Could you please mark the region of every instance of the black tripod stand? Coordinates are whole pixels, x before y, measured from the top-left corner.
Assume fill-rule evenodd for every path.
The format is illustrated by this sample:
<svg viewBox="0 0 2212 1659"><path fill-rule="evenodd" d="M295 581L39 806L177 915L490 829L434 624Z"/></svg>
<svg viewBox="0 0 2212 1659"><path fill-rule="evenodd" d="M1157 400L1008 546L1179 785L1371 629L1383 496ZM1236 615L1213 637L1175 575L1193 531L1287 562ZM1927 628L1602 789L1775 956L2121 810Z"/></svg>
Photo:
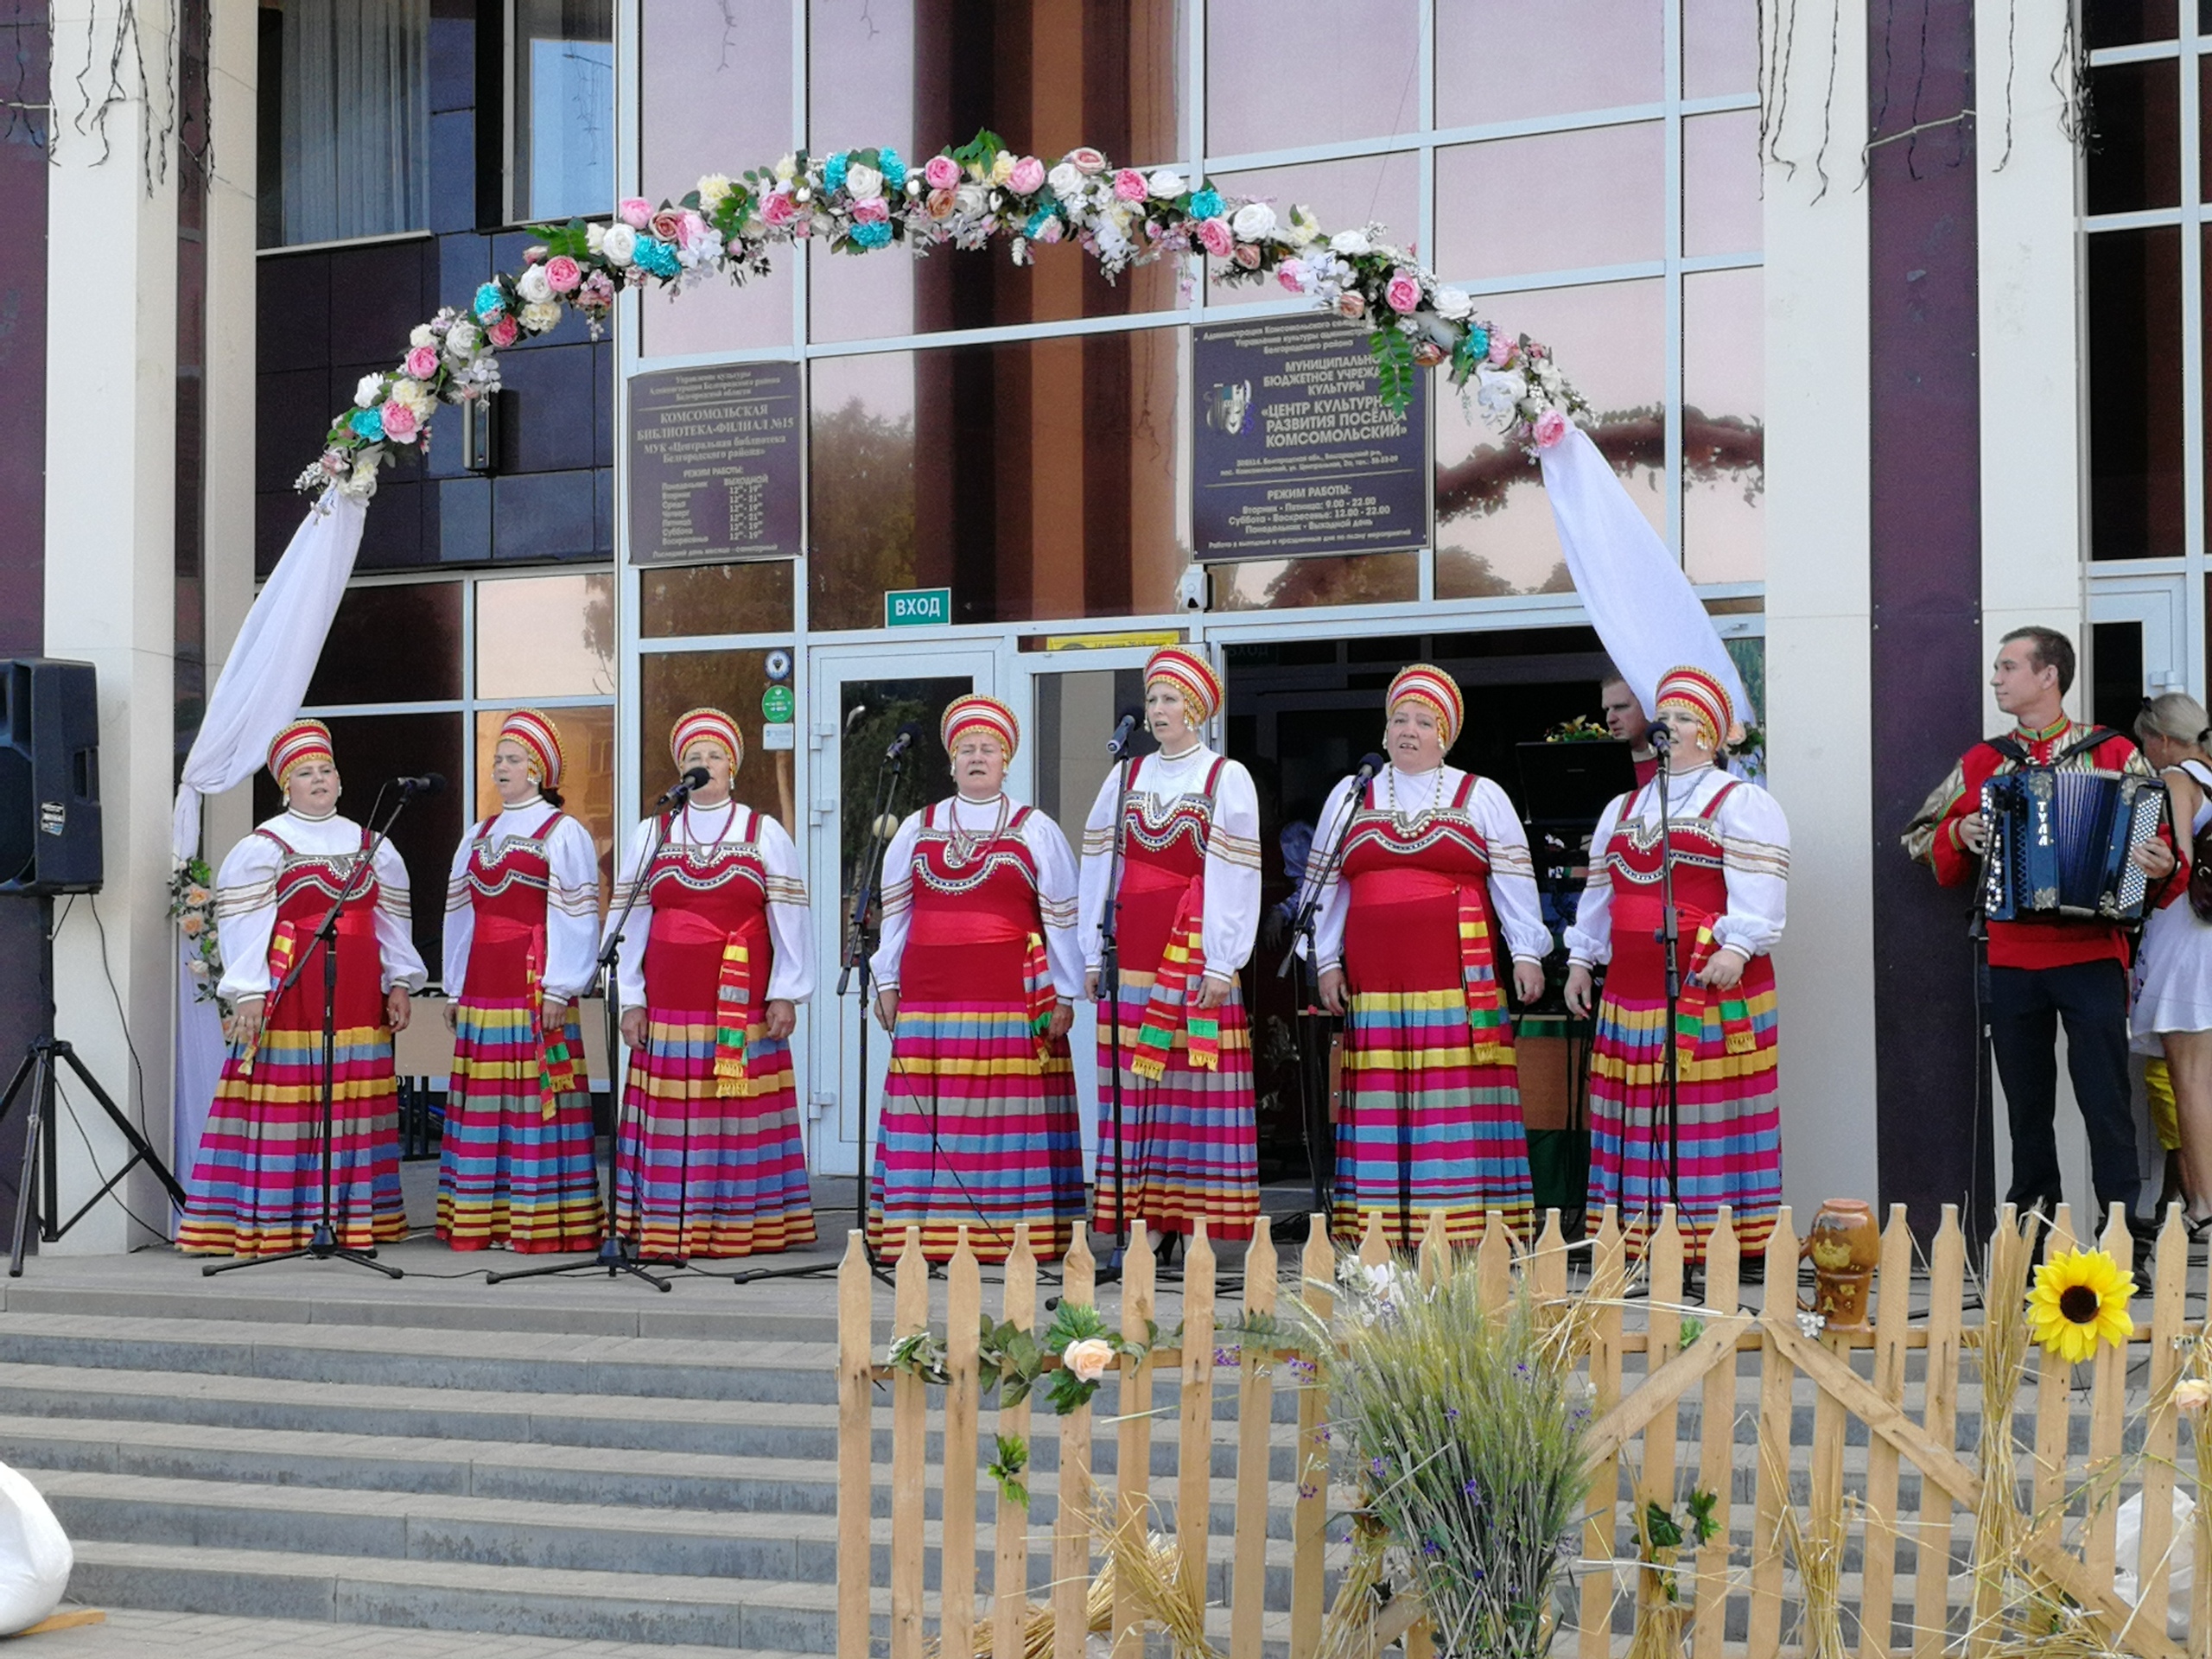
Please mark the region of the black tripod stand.
<svg viewBox="0 0 2212 1659"><path fill-rule="evenodd" d="M1662 948L1665 1001L1662 1068L1666 1153L1668 1199L1680 1215L1679 1169L1679 1040L1676 1025L1681 990L1678 912L1674 893L1674 855L1671 839L1671 730L1663 720L1652 725L1649 739L1656 757L1656 782L1660 806L1661 921L1656 935ZM1654 1110L1651 1131L1651 1159L1657 1161L1661 1111ZM1652 1228L1653 1192L1647 1174L1645 1211L1647 1239Z"/></svg>
<svg viewBox="0 0 2212 1659"><path fill-rule="evenodd" d="M608 1147L602 1176L604 1232L600 1247L590 1259L486 1274L487 1286L515 1280L604 1269L610 1278L626 1273L666 1294L672 1285L643 1267L638 1238L621 1236L617 1223L616 1178L622 1122L628 1099L620 1065L619 963L626 925L651 876L665 839L665 821L655 813L655 837L620 911L617 913L599 955L609 1091L613 1102ZM656 802L656 806L686 801L694 786L688 779ZM642 1205L637 1205L637 1226L642 1231ZM637 1198L633 1177L632 1200Z"/></svg>
<svg viewBox="0 0 2212 1659"><path fill-rule="evenodd" d="M149 1144L90 1072L67 1041L42 1037L32 1042L0 1102L0 1120L29 1089L27 1127L9 1271L10 1277L21 1277L33 1217L37 1217L39 1241L52 1243L66 1235L142 1162L149 1166L181 1211L186 1202L186 1192ZM67 1221L60 1221L59 1163L54 1138L59 1065L66 1064L122 1134L131 1152L130 1158ZM45 936L51 938L51 899L46 899Z"/></svg>
<svg viewBox="0 0 2212 1659"><path fill-rule="evenodd" d="M1098 1281L1111 1282L1123 1271L1129 1234L1126 1206L1127 1143L1121 1028L1121 971L1118 948L1119 893L1125 859L1127 813L1134 760L1127 753L1133 733L1133 724L1125 719L1109 740L1109 752L1119 777L1109 872L1101 918L1099 1016L1107 1027L1109 1063L1109 1103L1114 1157L1113 1182L1115 1243L1107 1261L1094 1275Z"/></svg>
<svg viewBox="0 0 2212 1659"><path fill-rule="evenodd" d="M889 1278L867 1232L871 1172L868 1121L870 1028L873 999L868 917L874 902L888 837L880 832L886 814L894 811L907 754L919 731L911 723L900 730L879 764L874 799L866 830L866 846L853 889L837 987L841 1007L857 975L859 1010L857 1146L854 1212L854 1227L861 1232L863 1251L873 1275L889 1283ZM829 1261L747 1269L730 1275L734 1286L771 1279L806 1276L836 1271L838 1262Z"/></svg>
<svg viewBox="0 0 2212 1659"><path fill-rule="evenodd" d="M335 1011L339 970L336 936L340 918L365 874L372 874L376 854L389 838L391 830L417 791L443 786L435 774L428 780L400 779L398 798L381 824L375 828L339 893L309 940L264 1004L262 1033L265 1039L270 1020L319 950L324 964L321 1042L321 1210L307 1245L271 1255L244 1257L202 1267L203 1277L304 1257L345 1260L397 1280L404 1277L403 1271L377 1260L375 1249L359 1250L340 1243L335 1231L333 1198ZM386 791L380 789L371 815L372 821Z"/></svg>

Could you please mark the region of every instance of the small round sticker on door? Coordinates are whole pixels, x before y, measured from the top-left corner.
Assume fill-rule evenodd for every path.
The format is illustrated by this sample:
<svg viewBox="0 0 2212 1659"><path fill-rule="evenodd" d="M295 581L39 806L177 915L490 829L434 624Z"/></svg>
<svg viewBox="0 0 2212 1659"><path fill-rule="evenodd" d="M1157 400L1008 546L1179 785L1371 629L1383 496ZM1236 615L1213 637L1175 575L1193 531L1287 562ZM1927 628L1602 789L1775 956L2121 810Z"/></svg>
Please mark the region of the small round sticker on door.
<svg viewBox="0 0 2212 1659"><path fill-rule="evenodd" d="M761 699L761 709L765 720L772 724L784 724L791 721L794 710L794 695L788 685L772 684L764 690Z"/></svg>
<svg viewBox="0 0 2212 1659"><path fill-rule="evenodd" d="M791 672L792 661L790 652L780 648L767 652L765 661L766 675L770 681L779 683L788 680Z"/></svg>

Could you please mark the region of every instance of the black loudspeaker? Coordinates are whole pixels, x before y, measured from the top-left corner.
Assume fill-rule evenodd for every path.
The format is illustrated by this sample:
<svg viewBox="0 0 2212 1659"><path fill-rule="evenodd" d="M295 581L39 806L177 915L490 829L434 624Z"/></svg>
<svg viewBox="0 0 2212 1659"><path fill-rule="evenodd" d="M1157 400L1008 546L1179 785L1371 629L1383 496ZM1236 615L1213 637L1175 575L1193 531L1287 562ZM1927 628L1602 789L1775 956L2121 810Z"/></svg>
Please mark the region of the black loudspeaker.
<svg viewBox="0 0 2212 1659"><path fill-rule="evenodd" d="M95 668L88 664L41 658L0 660L0 893L53 893L99 891L103 880L103 851L98 766L99 726Z"/></svg>

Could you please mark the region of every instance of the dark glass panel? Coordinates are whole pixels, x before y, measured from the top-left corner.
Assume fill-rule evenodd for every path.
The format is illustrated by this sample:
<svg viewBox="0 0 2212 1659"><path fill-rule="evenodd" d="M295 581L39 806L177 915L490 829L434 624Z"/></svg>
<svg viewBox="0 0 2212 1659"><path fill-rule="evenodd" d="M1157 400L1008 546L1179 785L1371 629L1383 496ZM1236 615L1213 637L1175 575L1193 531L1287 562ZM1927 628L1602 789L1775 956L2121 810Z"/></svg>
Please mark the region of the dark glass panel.
<svg viewBox="0 0 2212 1659"><path fill-rule="evenodd" d="M1402 553L1214 563L1211 568L1212 588L1211 608L1217 612L1239 612L1367 603L1408 603L1419 598L1419 554Z"/></svg>
<svg viewBox="0 0 2212 1659"><path fill-rule="evenodd" d="M2094 560L2177 556L2183 554L2180 248L2177 227L2100 232L2088 238L2090 538Z"/></svg>
<svg viewBox="0 0 2212 1659"><path fill-rule="evenodd" d="M2083 0L2083 29L2086 45L2091 49L2173 39L2177 35L2177 0ZM2200 6L2200 29L2212 22L2212 9Z"/></svg>
<svg viewBox="0 0 2212 1659"><path fill-rule="evenodd" d="M305 699L307 707L453 699L461 696L462 594L457 582L439 582L353 587L342 597Z"/></svg>
<svg viewBox="0 0 2212 1659"><path fill-rule="evenodd" d="M640 574L640 632L642 638L658 639L714 634L787 632L792 627L795 561L780 559L691 566L645 568Z"/></svg>
<svg viewBox="0 0 2212 1659"><path fill-rule="evenodd" d="M613 578L609 573L479 582L476 591L476 696L486 698L610 695L615 690Z"/></svg>
<svg viewBox="0 0 2212 1659"><path fill-rule="evenodd" d="M2176 206L2178 202L2180 158L2177 63L2171 59L2101 66L2089 71L2094 130L2087 159L2086 211L2093 215Z"/></svg>
<svg viewBox="0 0 2212 1659"><path fill-rule="evenodd" d="M1754 268L1686 275L1683 283L1683 536L1685 568L1693 582L1758 582L1764 578L1764 417L1765 380L1764 353L1764 272Z"/></svg>
<svg viewBox="0 0 2212 1659"><path fill-rule="evenodd" d="M748 651L648 653L640 658L641 696L639 715L642 760L638 810L640 816L675 778L675 762L669 751L669 737L679 716L702 705L722 709L735 721L747 748L733 790L737 799L777 818L796 836L803 833L795 801L791 750L763 753L760 697L768 684L764 650ZM626 842L636 820L618 823L616 834Z"/></svg>
<svg viewBox="0 0 2212 1659"><path fill-rule="evenodd" d="M602 900L612 887L613 852L617 828L614 809L614 712L612 704L539 710L553 721L560 738L563 755L562 808L591 832L599 852ZM493 752L507 709L479 710L476 721L476 817L489 817L501 809L491 768Z"/></svg>

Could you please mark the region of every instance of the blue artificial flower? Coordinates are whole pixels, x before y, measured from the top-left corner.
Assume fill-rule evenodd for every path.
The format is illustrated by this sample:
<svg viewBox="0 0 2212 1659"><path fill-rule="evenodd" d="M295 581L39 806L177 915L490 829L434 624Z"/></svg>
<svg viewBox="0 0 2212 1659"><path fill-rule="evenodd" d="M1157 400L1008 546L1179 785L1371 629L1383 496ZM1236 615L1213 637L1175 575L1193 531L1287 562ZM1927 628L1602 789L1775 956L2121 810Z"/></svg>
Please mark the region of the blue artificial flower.
<svg viewBox="0 0 2212 1659"><path fill-rule="evenodd" d="M823 166L823 182L826 189L833 192L843 187L846 181L848 161L846 152L833 152L826 160Z"/></svg>
<svg viewBox="0 0 2212 1659"><path fill-rule="evenodd" d="M884 146L879 149L879 169L883 175L887 186L893 188L904 188L906 175L906 166L893 147Z"/></svg>
<svg viewBox="0 0 2212 1659"><path fill-rule="evenodd" d="M1489 350L1490 338L1487 329L1477 324L1471 328L1466 337L1464 348L1465 354L1470 359L1484 357Z"/></svg>
<svg viewBox="0 0 2212 1659"><path fill-rule="evenodd" d="M480 321L490 321L505 312L506 306L505 296L497 283L486 282L479 288L474 297L474 310Z"/></svg>
<svg viewBox="0 0 2212 1659"><path fill-rule="evenodd" d="M385 435L383 426L381 408L377 407L355 410L348 421L352 429L361 437L370 442L382 441Z"/></svg>
<svg viewBox="0 0 2212 1659"><path fill-rule="evenodd" d="M1192 194L1190 198L1187 211L1192 218L1199 219L1217 217L1223 213L1224 203L1217 192L1209 188Z"/></svg>
<svg viewBox="0 0 2212 1659"><path fill-rule="evenodd" d="M855 225L850 231L850 239L857 245L870 250L882 248L892 239L893 227L888 222L873 222Z"/></svg>
<svg viewBox="0 0 2212 1659"><path fill-rule="evenodd" d="M681 265L677 251L671 244L653 237L639 237L636 242L633 262L652 275L665 278L674 277L680 272Z"/></svg>

